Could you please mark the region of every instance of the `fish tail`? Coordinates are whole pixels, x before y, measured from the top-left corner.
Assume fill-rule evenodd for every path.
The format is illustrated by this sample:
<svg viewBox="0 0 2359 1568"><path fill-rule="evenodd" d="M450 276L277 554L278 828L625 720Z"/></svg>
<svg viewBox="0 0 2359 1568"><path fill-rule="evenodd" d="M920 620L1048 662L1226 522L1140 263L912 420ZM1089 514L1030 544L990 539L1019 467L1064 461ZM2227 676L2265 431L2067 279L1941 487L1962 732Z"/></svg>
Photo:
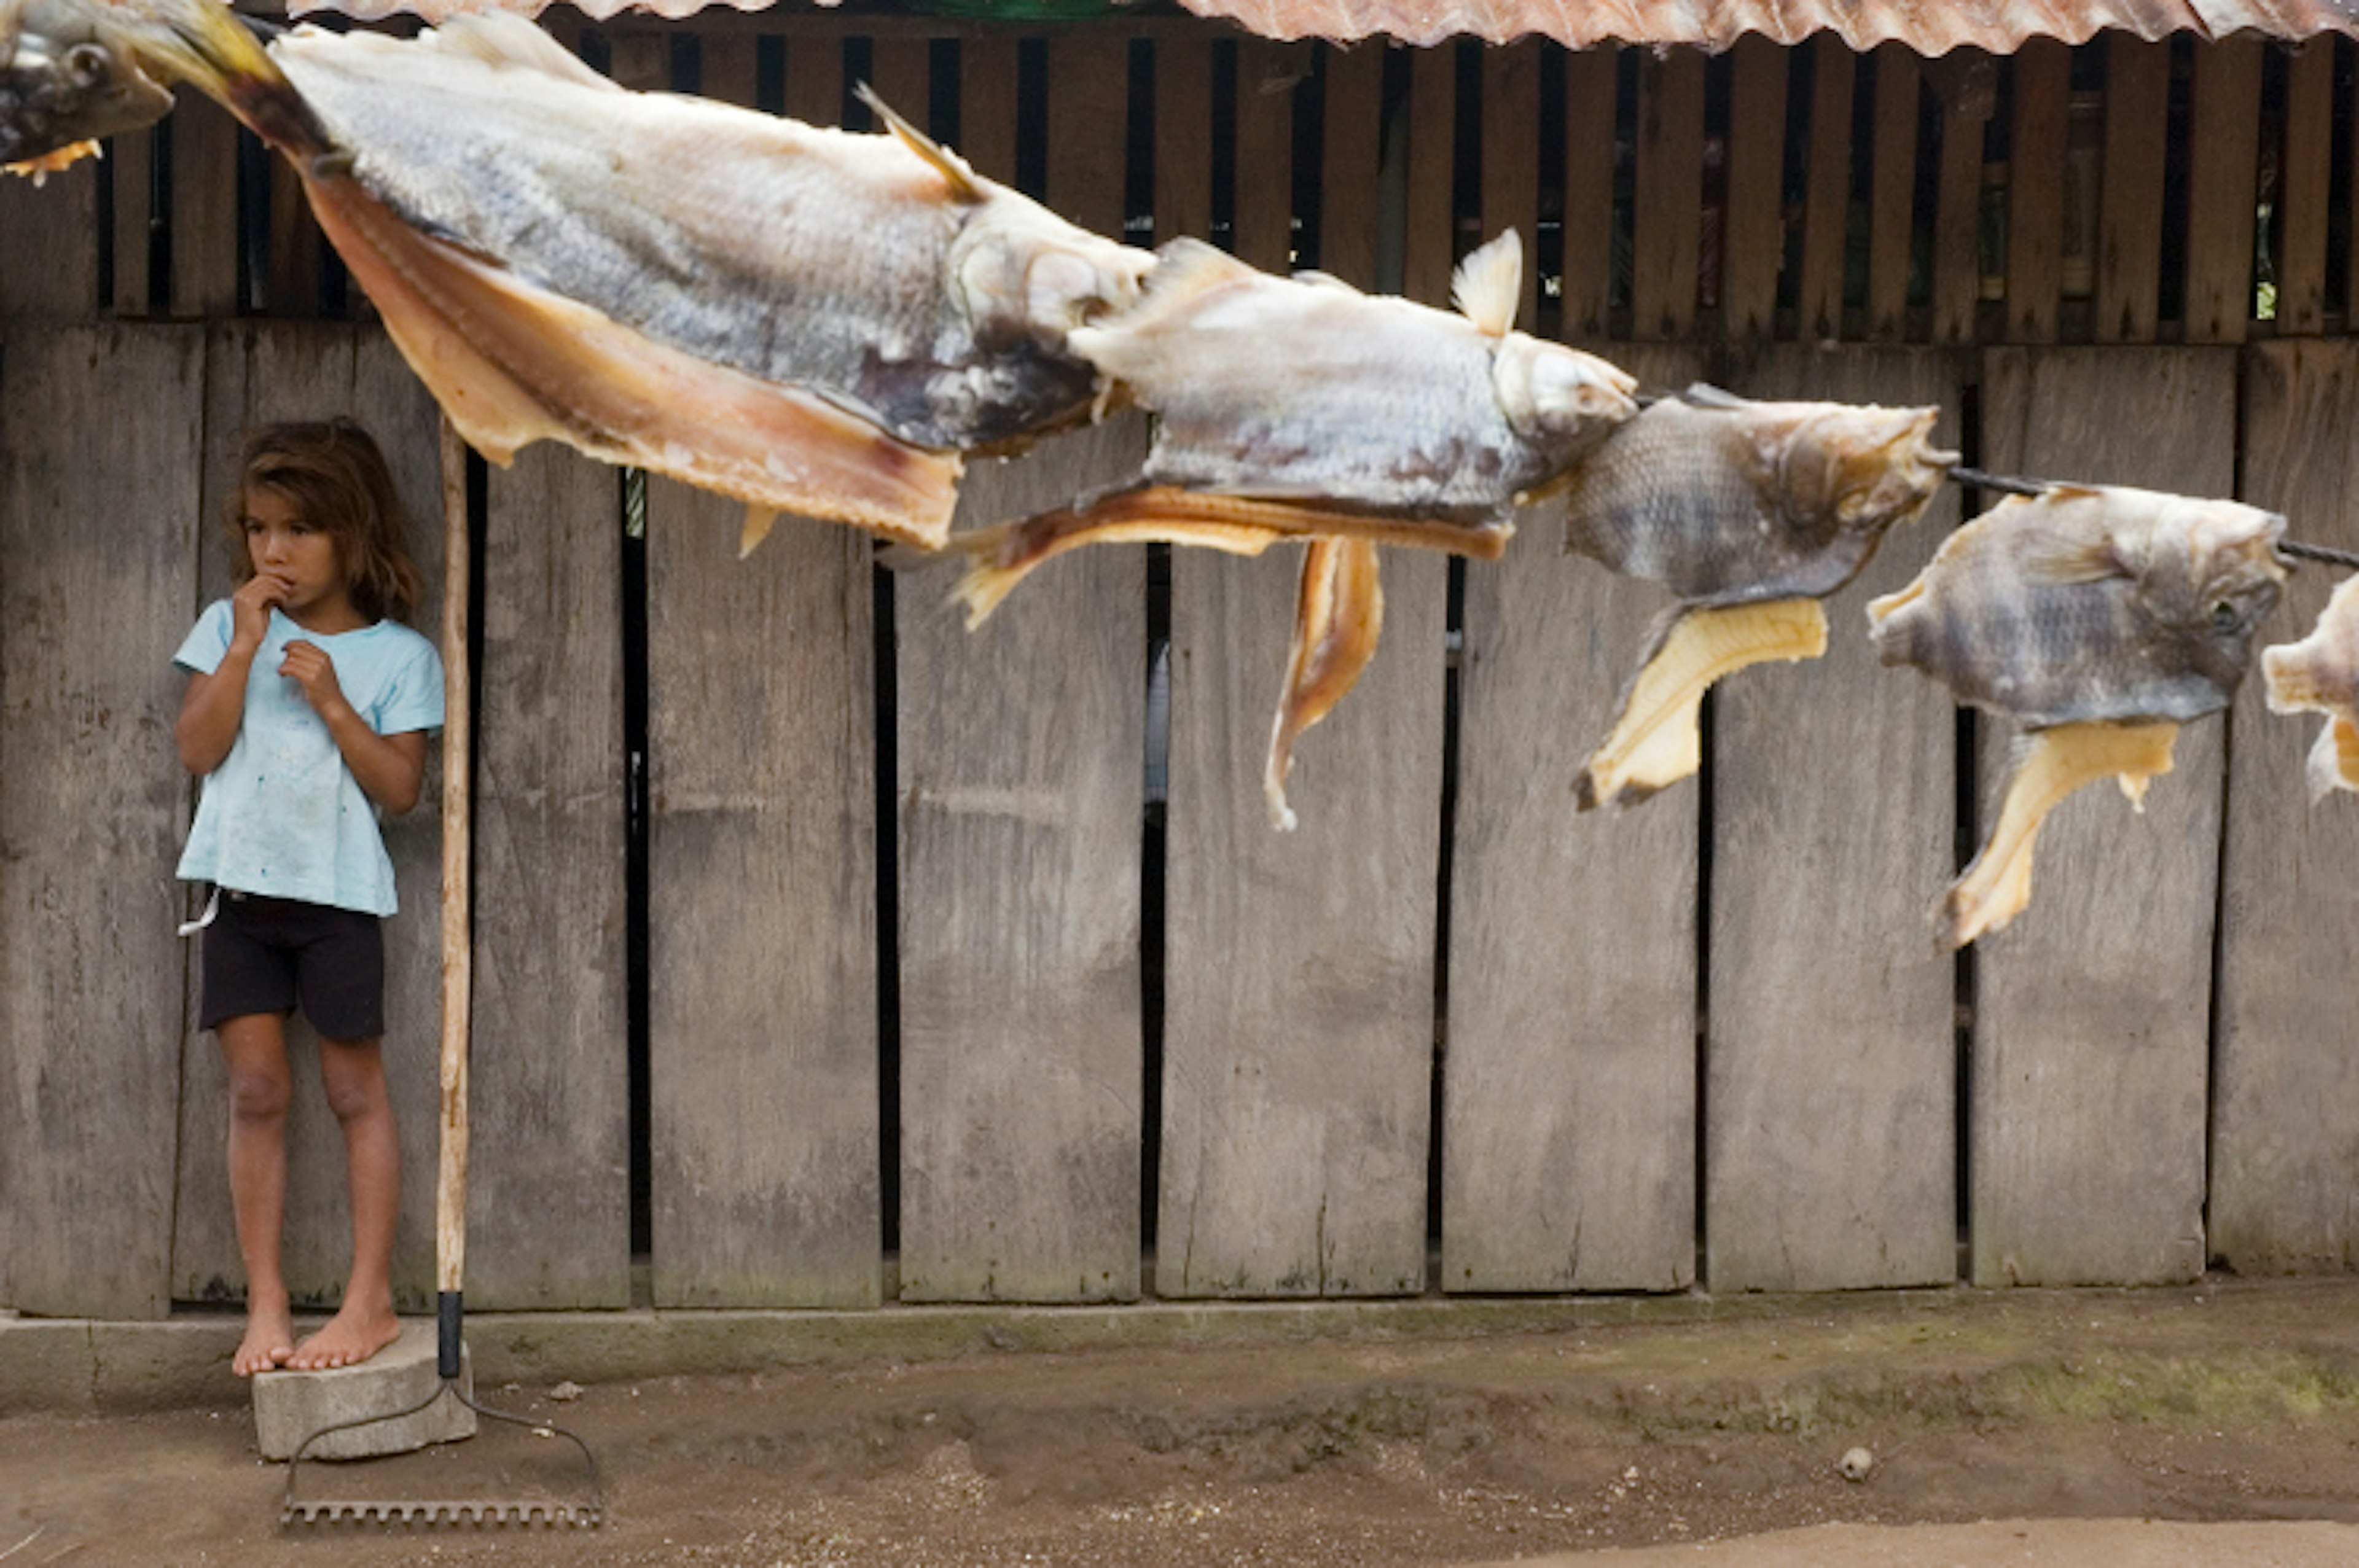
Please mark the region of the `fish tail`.
<svg viewBox="0 0 2359 1568"><path fill-rule="evenodd" d="M2344 718L2331 717L2308 759L2306 773L2311 804L2317 805L2336 789L2359 790L2359 728Z"/></svg>
<svg viewBox="0 0 2359 1568"><path fill-rule="evenodd" d="M1941 941L1954 950L2005 926L2028 905L2034 844L2046 816L2082 786L2111 774L2120 778L2125 790L2142 792L2147 780L2170 770L2177 723L2164 721L2146 724L2073 723L2037 731L2020 749L1996 824L1985 844L1944 896L1939 914Z"/></svg>
<svg viewBox="0 0 2359 1568"><path fill-rule="evenodd" d="M1607 803L1631 805L1697 772L1701 764L1700 708L1705 692L1719 679L1752 665L1773 660L1794 661L1821 656L1827 644L1824 609L1816 599L1786 599L1731 606L1677 610L1662 627L1625 694L1612 732L1586 762L1575 785L1577 809L1587 811Z"/></svg>
<svg viewBox="0 0 2359 1568"><path fill-rule="evenodd" d="M1383 601L1376 546L1366 539L1314 537L1306 549L1285 688L1276 716L1264 773L1264 795L1271 827L1279 831L1292 831L1299 820L1287 801L1286 787L1295 741L1327 715L1353 687L1373 656L1382 631Z"/></svg>
<svg viewBox="0 0 2359 1568"><path fill-rule="evenodd" d="M305 101L255 38L222 0L140 0L123 7L122 34L129 49L158 72L191 83L220 103L266 142L293 157L315 157L328 151L332 144Z"/></svg>

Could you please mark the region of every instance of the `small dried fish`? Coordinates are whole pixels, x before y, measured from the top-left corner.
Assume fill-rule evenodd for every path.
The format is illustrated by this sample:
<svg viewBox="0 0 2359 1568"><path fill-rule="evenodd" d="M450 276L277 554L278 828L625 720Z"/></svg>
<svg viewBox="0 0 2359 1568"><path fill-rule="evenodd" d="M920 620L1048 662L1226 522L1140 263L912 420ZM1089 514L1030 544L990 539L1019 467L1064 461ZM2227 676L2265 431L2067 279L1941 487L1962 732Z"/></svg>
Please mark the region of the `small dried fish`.
<svg viewBox="0 0 2359 1568"><path fill-rule="evenodd" d="M389 333L473 445L498 461L534 439L554 438L607 460L647 467L749 502L751 539L776 510L834 518L929 549L945 537L963 453L1012 449L1049 428L1087 417L1099 393L1096 373L1064 347L1068 330L1131 301L1153 255L1091 234L977 174L872 100L891 134L853 135L691 98L625 92L589 70L527 21L497 15L457 18L412 40L301 29L274 43L265 66L196 76L295 161L326 233L382 310Z"/></svg>
<svg viewBox="0 0 2359 1568"><path fill-rule="evenodd" d="M2335 789L2359 790L2359 577L2353 577L2338 586L2309 637L2297 643L2266 648L2261 655L2268 706L2273 712L2321 711L2329 719L2310 756L2307 772L2313 804Z"/></svg>
<svg viewBox="0 0 2359 1568"><path fill-rule="evenodd" d="M2245 669L2256 624L2277 601L2286 573L2274 550L2284 518L2233 502L2192 499L2127 488L2058 485L2034 497L2011 497L1952 535L1916 580L1869 606L1875 643L1885 664L1909 664L1945 684L1965 703L2016 718L2029 737L2020 744L1996 828L1942 903L1942 936L1953 947L2002 927L2028 903L2033 843L2046 813L2086 783L2114 775L2134 802L2141 801L2147 779L2168 770L2178 726L2225 708Z"/></svg>
<svg viewBox="0 0 2359 1568"><path fill-rule="evenodd" d="M1579 808L1636 801L1697 771L1701 762L1700 706L1714 681L1756 662L1815 658L1825 651L1825 618L1818 600L1848 584L1866 565L1890 526L1920 514L1958 457L1930 445L1938 408L1891 409L1822 403L1754 403L1701 386L1680 398L1660 400L1613 433L1566 478L1567 546L1620 572L1665 583L1681 600L1658 622L1608 737L1585 764L1576 787Z"/></svg>
<svg viewBox="0 0 2359 1568"><path fill-rule="evenodd" d="M159 120L173 106L170 93L150 76L115 25L122 9L103 0L0 0L0 170L40 178L99 151L99 139L140 129Z"/></svg>
<svg viewBox="0 0 2359 1568"><path fill-rule="evenodd" d="M1283 537L1356 537L1495 559L1511 532L1514 508L1635 412L1633 378L1599 358L1513 330L1522 263L1521 243L1510 230L1465 258L1455 282L1456 314L1362 291L1320 274L1273 276L1193 239L1167 243L1136 306L1072 331L1069 341L1118 394L1158 416L1141 488L955 540L975 564L956 591L977 622L1031 569L1062 551L1090 543L1154 541L1198 545L1251 556Z"/></svg>

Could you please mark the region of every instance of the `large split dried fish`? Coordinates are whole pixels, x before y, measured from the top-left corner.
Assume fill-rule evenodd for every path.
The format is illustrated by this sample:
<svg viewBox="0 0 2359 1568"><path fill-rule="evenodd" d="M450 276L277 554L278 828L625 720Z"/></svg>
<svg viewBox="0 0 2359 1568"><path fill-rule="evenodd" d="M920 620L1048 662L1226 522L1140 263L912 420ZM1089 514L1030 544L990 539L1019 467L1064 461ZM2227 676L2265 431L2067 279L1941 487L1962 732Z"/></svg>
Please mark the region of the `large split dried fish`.
<svg viewBox="0 0 2359 1568"><path fill-rule="evenodd" d="M1512 230L1465 258L1455 282L1456 314L1359 290L1323 275L1270 276L1191 238L1168 243L1137 306L1071 332L1069 342L1123 395L1158 416L1141 487L1008 526L975 531L958 541L975 565L957 591L977 622L1041 561L1083 544L1119 541L1183 542L1253 556L1281 537L1353 537L1494 559L1505 546L1517 502L1561 471L1635 410L1633 379L1602 359L1513 330L1523 256Z"/></svg>
<svg viewBox="0 0 2359 1568"><path fill-rule="evenodd" d="M1680 600L1657 626L1608 737L1588 761L1576 785L1579 808L1636 801L1696 772L1701 762L1700 703L1714 681L1756 662L1816 658L1825 650L1825 618L1819 600L1850 582L1867 564L1888 528L1922 512L1957 457L1930 445L1939 409L1745 401L1703 387L1658 402L1615 431L1571 473L1564 488L1568 546L1620 572L1663 583Z"/></svg>
<svg viewBox="0 0 2359 1568"><path fill-rule="evenodd" d="M1090 411L1098 391L1093 371L1064 348L1068 330L1131 301L1153 256L1088 233L980 175L896 118L887 135L848 135L692 98L625 92L591 72L529 23L501 15L459 18L412 40L301 29L272 44L267 62L195 76L296 162L324 232L382 311L389 333L472 445L500 461L531 440L552 438L596 457L662 471L765 508L842 520L928 548L944 537L964 452L1003 449Z"/></svg>
<svg viewBox="0 0 2359 1568"><path fill-rule="evenodd" d="M173 98L147 71L119 26L122 10L104 0L0 0L0 171L41 177L98 152L100 139L150 125L170 110Z"/></svg>
<svg viewBox="0 0 2359 1568"><path fill-rule="evenodd" d="M2310 756L2307 772L2313 803L2337 788L2359 791L2359 576L2339 585L2309 637L2297 643L2269 647L2261 655L2268 704L2273 712L2320 711L2329 719Z"/></svg>
<svg viewBox="0 0 2359 1568"><path fill-rule="evenodd" d="M2136 803L2152 776L2168 771L2178 727L2226 707L2247 665L2256 626L2278 600L2286 572L2275 551L2284 518L2244 504L2123 488L2058 485L2036 496L2010 498L1952 535L1916 580L1869 606L1875 643L1885 664L1910 664L1951 687L1962 702L2015 718L2025 731L1997 822L1984 848L1945 896L1941 914L1944 939L1960 946L2004 925L2028 903L2034 840L2044 816L2084 784L2113 775Z"/></svg>

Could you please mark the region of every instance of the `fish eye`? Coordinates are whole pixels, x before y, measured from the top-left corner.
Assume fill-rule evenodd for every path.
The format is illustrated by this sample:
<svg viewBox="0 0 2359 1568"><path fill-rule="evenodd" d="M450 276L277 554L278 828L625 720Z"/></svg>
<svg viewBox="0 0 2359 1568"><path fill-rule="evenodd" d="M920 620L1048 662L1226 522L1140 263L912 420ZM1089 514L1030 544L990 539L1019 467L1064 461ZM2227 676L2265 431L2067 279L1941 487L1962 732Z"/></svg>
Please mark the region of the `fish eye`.
<svg viewBox="0 0 2359 1568"><path fill-rule="evenodd" d="M77 85L86 88L94 87L103 82L108 75L111 62L105 50L98 45L84 42L68 50L65 59L66 70Z"/></svg>
<svg viewBox="0 0 2359 1568"><path fill-rule="evenodd" d="M2222 633L2234 633L2240 625L2243 618L2239 609L2231 601L2223 600L2212 606L2212 620L2214 630Z"/></svg>

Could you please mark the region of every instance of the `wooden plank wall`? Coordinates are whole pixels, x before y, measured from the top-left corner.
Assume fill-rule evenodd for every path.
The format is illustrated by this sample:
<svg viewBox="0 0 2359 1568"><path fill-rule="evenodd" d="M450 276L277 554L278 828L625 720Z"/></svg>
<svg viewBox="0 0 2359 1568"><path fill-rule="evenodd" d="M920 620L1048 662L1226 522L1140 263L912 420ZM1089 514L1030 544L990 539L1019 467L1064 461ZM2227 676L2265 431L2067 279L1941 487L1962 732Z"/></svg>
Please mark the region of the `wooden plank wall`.
<svg viewBox="0 0 2359 1568"><path fill-rule="evenodd" d="M2347 1063L2354 806L2299 798L2310 728L2260 710L2191 727L2143 816L2091 790L2047 829L2032 911L1960 964L1931 949L1925 917L1998 787L2006 732L1983 724L1968 750L1940 688L1867 657L1861 606L1912 574L1959 516L1951 494L1832 602L1826 659L1744 673L1713 698L1704 775L1631 811L1575 817L1567 788L1625 679L1660 595L1558 552L1561 517L1533 508L1507 560L1465 567L1387 550L1385 646L1355 693L1299 747L1292 836L1266 828L1258 785L1300 558L1171 551L1168 580L1133 546L1060 558L970 635L933 572L879 577L859 535L791 519L742 564L734 507L650 482L644 546L625 540L620 475L542 449L489 478L484 534L473 1303L527 1308L627 1303L637 1208L658 1307L1479 1292L1822 1290L1947 1281L2010 1282L2140 1281L2353 1267L2359 1082ZM628 85L662 86L692 58L704 92L834 124L855 70L975 162L1104 234L1206 237L1267 268L1307 258L1343 279L1443 304L1454 260L1503 227L1525 238L1523 325L1606 353L1659 389L1705 376L1745 394L1942 405L1942 438L1986 467L2177 486L2284 508L2297 535L2345 546L2354 227L2335 201L2336 44L2295 52L2277 93L2258 45L2035 44L2009 60L1744 40L1723 64L1690 53L1279 46L1179 18L1059 28L765 15L701 21L694 52L642 19L558 30ZM240 1291L220 1162L220 1066L189 1017L173 864L190 798L164 743L179 696L168 653L224 570L210 530L239 426L343 406L385 435L421 522L434 501L431 413L353 296L332 322L335 273L282 175L237 208L238 133L197 101L40 189L0 180L0 1307L133 1317ZM394 1063L408 1162L397 1286L406 1305L426 1295L436 816L391 827L406 911L393 927ZM1147 427L1134 416L971 470L962 527L1056 504L1136 470ZM306 1301L332 1298L345 1253L334 1128L310 1099L296 1116L289 1276ZM646 682L647 969L632 979L625 690ZM1169 794L1158 861L1144 827L1150 623L1169 625ZM2307 568L2263 640L2299 636L2332 578ZM105 591L136 635L96 637L75 598ZM644 984L646 1099L633 1106L632 987ZM643 607L645 670L622 654Z"/></svg>

